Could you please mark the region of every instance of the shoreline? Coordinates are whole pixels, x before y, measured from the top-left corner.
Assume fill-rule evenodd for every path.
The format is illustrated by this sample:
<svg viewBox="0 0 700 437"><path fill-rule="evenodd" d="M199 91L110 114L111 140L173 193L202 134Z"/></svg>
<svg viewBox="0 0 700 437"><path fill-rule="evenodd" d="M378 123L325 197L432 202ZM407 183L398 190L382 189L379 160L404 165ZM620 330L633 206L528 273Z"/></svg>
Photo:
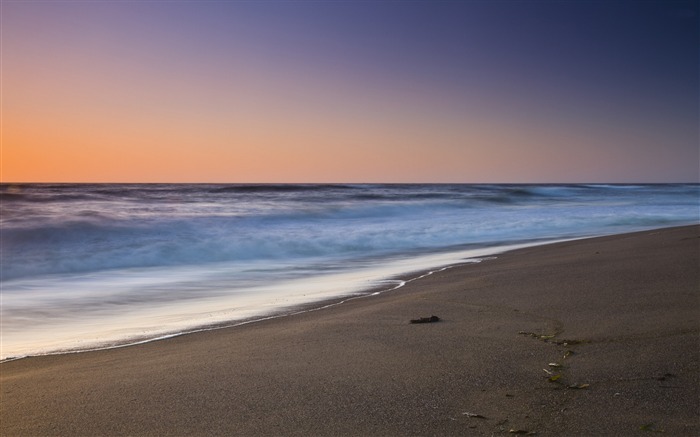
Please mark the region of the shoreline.
<svg viewBox="0 0 700 437"><path fill-rule="evenodd" d="M0 363L0 429L3 435L244 435L417 435L465 435L504 434L513 429L547 435L601 434L634 435L643 427L676 435L700 434L698 412L698 279L699 225L693 225L583 239L531 247L501 254L493 261L448 268L405 284L399 293L386 292L328 307L217 330L181 335L164 340L93 352L29 357ZM409 325L410 318L437 315L442 321L425 326ZM552 382L547 371L561 376Z"/></svg>

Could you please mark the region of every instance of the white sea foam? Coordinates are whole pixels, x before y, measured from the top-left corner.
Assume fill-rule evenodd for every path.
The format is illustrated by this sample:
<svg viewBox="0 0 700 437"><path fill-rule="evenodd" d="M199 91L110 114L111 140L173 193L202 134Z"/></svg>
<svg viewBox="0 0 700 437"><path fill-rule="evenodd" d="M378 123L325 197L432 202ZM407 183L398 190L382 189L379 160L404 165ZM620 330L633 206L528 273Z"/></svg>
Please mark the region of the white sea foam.
<svg viewBox="0 0 700 437"><path fill-rule="evenodd" d="M103 349L169 338L178 335L297 313L296 308L336 298L349 298L366 297L401 288L407 283L456 265L481 262L485 257L511 250L545 243L540 242L448 252L388 260L345 271L310 276L223 292L211 297L189 300L163 299L123 311L98 307L84 313L82 304L71 316L64 310L53 315L42 312L33 320L25 315L23 324L3 306L2 329L2 361L26 356ZM167 276L160 276L154 272L137 271L120 273L121 278L116 282L113 273L105 277L99 275L89 278L65 277L61 280L47 282L40 296L32 295L32 299L39 297L51 303L51 297L61 293L57 290L68 288L73 290L66 299L85 299L86 290L111 284L113 288L143 288L153 284L165 287L177 287L177 281ZM190 271L187 280L206 280L206 273ZM304 311L319 309L345 302L342 300L331 304L307 307ZM22 281L15 281L11 285L17 288L23 287ZM53 304L65 308L65 304L53 299ZM8 306L19 305L11 297ZM420 275L411 273L426 271Z"/></svg>

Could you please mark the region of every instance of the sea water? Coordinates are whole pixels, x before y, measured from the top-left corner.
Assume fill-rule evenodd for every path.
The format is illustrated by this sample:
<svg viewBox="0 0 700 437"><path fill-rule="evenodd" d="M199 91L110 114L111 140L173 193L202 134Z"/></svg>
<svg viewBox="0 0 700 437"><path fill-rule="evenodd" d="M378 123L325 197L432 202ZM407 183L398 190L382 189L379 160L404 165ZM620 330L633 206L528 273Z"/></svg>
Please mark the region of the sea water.
<svg viewBox="0 0 700 437"><path fill-rule="evenodd" d="M226 324L233 324L296 312L300 306L333 298L364 296L378 291L395 289L419 272L478 260L507 249L565 239L619 233L700 222L700 184L617 185L314 184L1 184L0 257L1 360L21 356L118 346Z"/></svg>

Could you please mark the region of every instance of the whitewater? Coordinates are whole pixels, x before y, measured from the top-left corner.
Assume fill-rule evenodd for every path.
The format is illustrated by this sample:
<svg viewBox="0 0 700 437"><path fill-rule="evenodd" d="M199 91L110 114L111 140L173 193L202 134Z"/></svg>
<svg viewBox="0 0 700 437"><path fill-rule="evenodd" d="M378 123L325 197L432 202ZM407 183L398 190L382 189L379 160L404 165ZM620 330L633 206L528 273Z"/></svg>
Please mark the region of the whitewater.
<svg viewBox="0 0 700 437"><path fill-rule="evenodd" d="M700 223L700 184L608 185L338 184L1 184L0 189L0 359L119 346L200 330L243 323L314 308L314 302L369 296L381 290L393 290L424 272L485 259L506 250L554 241Z"/></svg>

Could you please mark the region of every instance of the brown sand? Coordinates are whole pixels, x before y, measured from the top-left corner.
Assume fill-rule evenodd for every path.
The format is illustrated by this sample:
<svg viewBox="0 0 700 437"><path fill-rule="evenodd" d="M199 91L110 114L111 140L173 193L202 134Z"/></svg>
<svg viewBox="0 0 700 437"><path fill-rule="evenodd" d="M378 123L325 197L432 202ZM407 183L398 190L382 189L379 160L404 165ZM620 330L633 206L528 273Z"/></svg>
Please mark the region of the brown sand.
<svg viewBox="0 0 700 437"><path fill-rule="evenodd" d="M25 359L0 364L1 401L0 430L3 436L38 435L500 435L516 429L544 435L634 435L663 430L667 436L700 436L699 357L699 278L700 226L692 226L564 243L516 251L479 264L454 268L413 282L401 289L322 310L232 328L106 351ZM410 324L409 319L434 315L443 319L438 323ZM545 370L562 376L551 383Z"/></svg>

